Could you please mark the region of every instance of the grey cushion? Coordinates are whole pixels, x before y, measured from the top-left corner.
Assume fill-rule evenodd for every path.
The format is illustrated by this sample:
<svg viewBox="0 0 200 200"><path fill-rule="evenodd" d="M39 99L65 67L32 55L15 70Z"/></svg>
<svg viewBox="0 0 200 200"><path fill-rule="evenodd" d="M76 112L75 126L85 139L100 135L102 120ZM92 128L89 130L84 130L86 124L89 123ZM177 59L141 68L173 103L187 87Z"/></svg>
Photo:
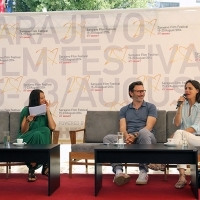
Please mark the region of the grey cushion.
<svg viewBox="0 0 200 200"><path fill-rule="evenodd" d="M74 152L85 152L89 153L94 152L94 148L99 145L103 141L103 137L109 134L116 134L119 130L119 111L88 111L86 116L85 127L85 141L86 143L79 144L75 144L71 145L71 151Z"/></svg>
<svg viewBox="0 0 200 200"><path fill-rule="evenodd" d="M5 111L1 111L0 114L0 143L3 143L3 131L9 131L9 112Z"/></svg>
<svg viewBox="0 0 200 200"><path fill-rule="evenodd" d="M101 143L84 143L80 144L75 144L71 145L71 151L74 152L81 152L94 153L94 148L100 144Z"/></svg>
<svg viewBox="0 0 200 200"><path fill-rule="evenodd" d="M174 116L175 118L176 111L169 111L167 112L166 121L167 125L166 130L166 134L167 138L171 136L176 130L180 128L181 127L177 127L172 123Z"/></svg>
<svg viewBox="0 0 200 200"><path fill-rule="evenodd" d="M86 143L90 143L90 142L94 143L96 142L101 143L104 136L108 135L109 134L116 134L119 130L119 111L88 111L87 113L85 126L86 128L86 135L85 139ZM157 142L166 142L166 111L164 110L158 110L158 114L157 121L154 127L155 132L155 136L157 140Z"/></svg>
<svg viewBox="0 0 200 200"><path fill-rule="evenodd" d="M158 112L158 114L156 123L154 127L155 133L155 138L156 138L158 143L162 143L166 142L166 111L164 110L158 110L157 114Z"/></svg>
<svg viewBox="0 0 200 200"><path fill-rule="evenodd" d="M10 138L11 142L14 142L16 139L19 132L20 124L20 112L10 112Z"/></svg>
<svg viewBox="0 0 200 200"><path fill-rule="evenodd" d="M85 142L88 143L102 143L103 139L103 137L109 134L117 134L117 133L119 130L119 111L88 111L87 114L85 124L85 129L86 127L85 134Z"/></svg>

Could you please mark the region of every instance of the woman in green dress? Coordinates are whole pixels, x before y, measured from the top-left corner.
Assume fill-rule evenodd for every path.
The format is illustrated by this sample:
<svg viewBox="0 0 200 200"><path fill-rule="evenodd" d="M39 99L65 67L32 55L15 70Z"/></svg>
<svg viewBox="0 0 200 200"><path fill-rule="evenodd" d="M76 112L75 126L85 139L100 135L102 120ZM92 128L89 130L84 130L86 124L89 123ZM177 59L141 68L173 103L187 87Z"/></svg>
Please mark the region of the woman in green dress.
<svg viewBox="0 0 200 200"><path fill-rule="evenodd" d="M42 90L36 89L31 91L29 98L29 105L23 108L20 115L20 130L18 138L23 138L23 142L27 143L28 144L51 144L51 131L55 129L56 125L54 121L49 107L50 107L49 103L45 98L44 92ZM43 104L46 104L46 113L45 115L33 116L35 115L30 115L29 111L29 107L33 107L38 106ZM29 169L28 174L28 181L31 182L35 181L37 178L35 175L35 169L39 168L42 164L34 163L27 164L27 165ZM48 176L48 165L43 163L42 174Z"/></svg>

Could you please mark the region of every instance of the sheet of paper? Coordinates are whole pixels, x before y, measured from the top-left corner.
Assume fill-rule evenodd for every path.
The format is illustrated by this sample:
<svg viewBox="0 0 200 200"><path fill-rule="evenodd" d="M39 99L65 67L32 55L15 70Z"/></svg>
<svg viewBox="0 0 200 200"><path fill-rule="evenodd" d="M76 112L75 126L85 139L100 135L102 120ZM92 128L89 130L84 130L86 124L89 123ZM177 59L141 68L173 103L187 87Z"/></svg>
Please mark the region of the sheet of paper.
<svg viewBox="0 0 200 200"><path fill-rule="evenodd" d="M45 115L46 113L46 104L41 104L43 105L33 107L29 107L29 111L30 115L36 115L34 116Z"/></svg>

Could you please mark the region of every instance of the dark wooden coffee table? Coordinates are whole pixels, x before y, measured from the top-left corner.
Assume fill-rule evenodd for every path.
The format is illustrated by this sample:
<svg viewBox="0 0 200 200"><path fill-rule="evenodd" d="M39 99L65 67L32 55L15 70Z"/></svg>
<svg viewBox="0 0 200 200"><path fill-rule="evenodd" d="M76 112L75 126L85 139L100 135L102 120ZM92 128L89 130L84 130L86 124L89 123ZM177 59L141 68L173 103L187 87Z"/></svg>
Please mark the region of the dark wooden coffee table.
<svg viewBox="0 0 200 200"><path fill-rule="evenodd" d="M48 188L48 194L49 196L56 190L60 187L60 145L58 144L42 145L26 145L23 147L18 147L11 144L10 147L11 148L3 147L3 144L0 144L0 162L24 162L28 163L35 162L43 164L44 163L49 163L49 167Z"/></svg>
<svg viewBox="0 0 200 200"><path fill-rule="evenodd" d="M95 148L95 196L97 196L102 186L102 163L150 163L173 164L190 164L191 176L191 188L194 194L195 198L199 199L198 198L198 151L195 147L189 146L186 148L182 148L182 146L170 147L164 146L164 144L148 145L141 145L136 144L130 145L126 145L121 149L114 145L113 144L107 145L102 144Z"/></svg>

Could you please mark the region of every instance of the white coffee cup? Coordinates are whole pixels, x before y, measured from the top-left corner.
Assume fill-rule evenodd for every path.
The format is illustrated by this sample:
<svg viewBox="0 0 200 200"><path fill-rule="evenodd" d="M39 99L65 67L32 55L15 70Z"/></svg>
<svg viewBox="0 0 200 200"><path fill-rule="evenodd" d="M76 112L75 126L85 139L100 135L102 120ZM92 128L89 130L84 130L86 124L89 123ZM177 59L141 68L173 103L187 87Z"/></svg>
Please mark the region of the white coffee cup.
<svg viewBox="0 0 200 200"><path fill-rule="evenodd" d="M17 143L22 144L23 143L23 139L19 138L21 139L17 139Z"/></svg>
<svg viewBox="0 0 200 200"><path fill-rule="evenodd" d="M171 138L168 138L167 141L167 143L174 144L175 143L175 139Z"/></svg>

